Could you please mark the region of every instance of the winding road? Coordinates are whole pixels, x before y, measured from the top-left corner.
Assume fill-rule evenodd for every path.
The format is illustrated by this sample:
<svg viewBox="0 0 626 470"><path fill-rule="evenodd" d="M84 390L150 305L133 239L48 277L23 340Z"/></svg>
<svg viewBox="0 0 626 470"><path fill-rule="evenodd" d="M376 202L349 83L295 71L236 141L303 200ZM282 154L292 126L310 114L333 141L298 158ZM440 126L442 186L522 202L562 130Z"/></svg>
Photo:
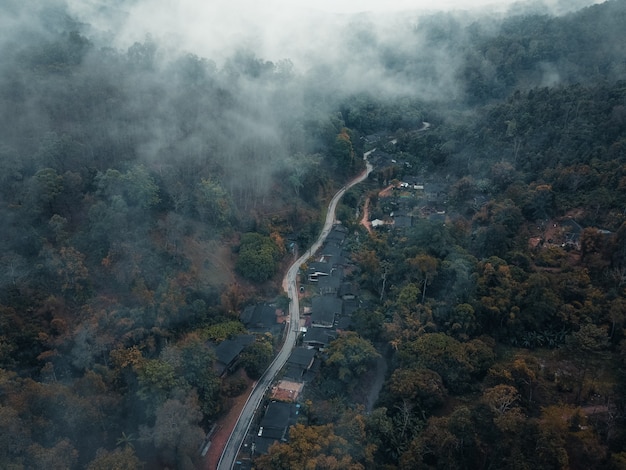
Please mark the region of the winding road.
<svg viewBox="0 0 626 470"><path fill-rule="evenodd" d="M340 189L333 197L329 203L326 218L321 232L318 238L309 249L292 264L284 277L282 285L290 300L288 330L281 349L265 372L255 385L243 408L236 424L225 447L217 467L218 470L231 470L244 440L247 434L256 411L267 389L273 381L277 373L282 369L295 345L299 330L300 314L297 284L297 274L302 264L314 253L319 249L331 230L335 222L335 215L338 202L348 189L366 179L373 167L366 159L365 154L366 168L362 173Z"/></svg>

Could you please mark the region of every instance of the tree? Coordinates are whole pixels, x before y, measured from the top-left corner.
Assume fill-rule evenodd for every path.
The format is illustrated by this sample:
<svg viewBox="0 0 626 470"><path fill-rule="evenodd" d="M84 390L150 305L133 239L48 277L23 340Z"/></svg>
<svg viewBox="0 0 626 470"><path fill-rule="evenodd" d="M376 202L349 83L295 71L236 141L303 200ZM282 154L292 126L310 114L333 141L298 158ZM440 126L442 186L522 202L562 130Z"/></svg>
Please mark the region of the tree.
<svg viewBox="0 0 626 470"><path fill-rule="evenodd" d="M470 386L472 372L476 371L468 359L466 348L459 342L453 338L442 333L428 333L415 340L404 344L398 350L398 358L403 367L416 367L430 369L440 375L447 388L456 393L464 391Z"/></svg>
<svg viewBox="0 0 626 470"><path fill-rule="evenodd" d="M412 369L398 368L392 374L389 380L387 388L389 393L389 405L407 400L417 406L421 412L423 419L428 414L438 407L442 405L447 397L447 391L443 384L441 376L432 370L423 368Z"/></svg>
<svg viewBox="0 0 626 470"><path fill-rule="evenodd" d="M182 469L193 470L196 466L197 451L204 438L204 431L198 426L203 416L200 412L196 395L192 393L186 396L167 400L157 409L155 423L152 432L152 439L160 459L164 465Z"/></svg>
<svg viewBox="0 0 626 470"><path fill-rule="evenodd" d="M280 255L280 249L270 237L266 237L257 233L247 233L242 236L239 251L239 255L236 262L236 269L240 274L246 278L256 282L262 282L271 278L276 272L278 268L278 262Z"/></svg>
<svg viewBox="0 0 626 470"><path fill-rule="evenodd" d="M257 339L257 340L245 348L240 357L241 364L250 378L255 379L259 379L272 360L273 356L273 348L271 342L268 338Z"/></svg>
<svg viewBox="0 0 626 470"><path fill-rule="evenodd" d="M352 332L348 332L331 342L327 350L327 357L325 364L331 374L350 387L353 387L360 376L365 373L380 356L370 341L362 338L356 333Z"/></svg>
<svg viewBox="0 0 626 470"><path fill-rule="evenodd" d="M228 194L219 181L210 178L204 179L197 185L195 201L196 203L196 209L202 221L210 223L217 227L223 228L232 216L233 208Z"/></svg>
<svg viewBox="0 0 626 470"><path fill-rule="evenodd" d="M354 461L351 455L347 453L349 448L346 440L336 435L332 424L317 426L305 426L301 424L297 424L289 430L289 443L276 443L270 447L268 454L261 456L255 460L256 467L260 470L286 470L296 468L306 470L326 469L331 470L364 470L363 465Z"/></svg>
<svg viewBox="0 0 626 470"><path fill-rule="evenodd" d="M427 285L430 284L437 274L438 264L438 260L430 255L424 254L420 254L408 260L409 265L416 270L418 274L418 278L422 283L422 303L424 303Z"/></svg>
<svg viewBox="0 0 626 470"><path fill-rule="evenodd" d="M44 447L37 443L32 444L27 451L27 468L52 468L57 469L74 467L78 459L78 451L72 445L69 439L62 439L52 447L48 448Z"/></svg>
<svg viewBox="0 0 626 470"><path fill-rule="evenodd" d="M587 375L596 361L606 356L606 350L609 344L607 328L589 323L581 326L579 330L571 334L566 340L566 349L570 357L577 365L578 375L577 379L578 385L576 400L579 403L584 388Z"/></svg>
<svg viewBox="0 0 626 470"><path fill-rule="evenodd" d="M57 199L61 194L63 190L63 177L57 174L56 170L49 168L45 168L40 170L31 178L29 188L29 198L30 208L36 216L42 215L45 219L51 217L55 212L55 203Z"/></svg>
<svg viewBox="0 0 626 470"><path fill-rule="evenodd" d="M138 470L143 468L143 464L137 457L132 447L126 447L123 449L118 449L111 451L102 448L97 451L96 456L87 466L87 470Z"/></svg>
<svg viewBox="0 0 626 470"><path fill-rule="evenodd" d="M355 163L355 155L348 129L344 127L336 137L334 144L331 149L330 152L333 159L333 165L340 174L347 174L352 171Z"/></svg>

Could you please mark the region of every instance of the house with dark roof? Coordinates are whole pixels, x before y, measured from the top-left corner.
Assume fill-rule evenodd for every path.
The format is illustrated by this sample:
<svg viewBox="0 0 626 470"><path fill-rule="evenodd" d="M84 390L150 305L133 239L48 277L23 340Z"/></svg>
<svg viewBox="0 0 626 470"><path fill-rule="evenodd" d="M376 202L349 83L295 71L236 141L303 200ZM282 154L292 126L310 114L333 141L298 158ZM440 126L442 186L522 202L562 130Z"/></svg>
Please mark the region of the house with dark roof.
<svg viewBox="0 0 626 470"><path fill-rule="evenodd" d="M339 316L342 312L342 300L333 295L320 295L312 298L312 302L311 325L314 327L329 328L333 327L336 316Z"/></svg>
<svg viewBox="0 0 626 470"><path fill-rule="evenodd" d="M246 346L253 343L255 340L255 335L239 335L231 339L227 339L218 344L215 348L216 361L215 366L216 371L220 376L224 375L232 370L239 356Z"/></svg>
<svg viewBox="0 0 626 470"><path fill-rule="evenodd" d="M382 168L396 164L394 163L394 157L390 154L379 149L375 149L374 151L369 154L368 161L376 168Z"/></svg>
<svg viewBox="0 0 626 470"><path fill-rule="evenodd" d="M303 336L302 341L303 345L308 348L314 348L320 350L322 350L330 344L330 342L337 338L338 335L337 332L327 328L309 327Z"/></svg>
<svg viewBox="0 0 626 470"><path fill-rule="evenodd" d="M325 276L329 276L332 269L332 265L326 262L322 262L316 261L318 262L312 262L308 265L307 274L309 282L317 282L321 277Z"/></svg>
<svg viewBox="0 0 626 470"><path fill-rule="evenodd" d="M336 295L340 287L344 276L342 268L339 267L335 268L335 267L331 269L329 276L322 276L318 278L317 287L320 295L324 295L331 294Z"/></svg>
<svg viewBox="0 0 626 470"><path fill-rule="evenodd" d="M254 440L255 448L255 452L259 454L267 453L270 446L275 442L287 442L289 428L297 422L297 417L299 413L299 405L295 404L276 401L272 401L268 405L264 415L260 423L256 438Z"/></svg>
<svg viewBox="0 0 626 470"><path fill-rule="evenodd" d="M379 131L379 132L367 135L368 136L361 137L361 138L367 146L368 145L375 145L388 139L389 139L390 133L386 131Z"/></svg>
<svg viewBox="0 0 626 470"><path fill-rule="evenodd" d="M298 381L302 381L304 374L311 369L315 360L316 351L314 349L302 348L294 348L287 361L284 377Z"/></svg>
<svg viewBox="0 0 626 470"><path fill-rule="evenodd" d="M346 259L344 255L344 251L341 245L336 241L331 241L333 242L326 243L319 251L322 256L322 260L330 264L335 267L345 265L346 263Z"/></svg>
<svg viewBox="0 0 626 470"><path fill-rule="evenodd" d="M340 224L335 224L332 228L326 238L326 243L334 242L340 245L344 243L348 233L348 229L344 226Z"/></svg>
<svg viewBox="0 0 626 470"><path fill-rule="evenodd" d="M395 228L406 228L412 226L412 216L406 211L402 210L398 210L391 213L393 220L393 224Z"/></svg>
<svg viewBox="0 0 626 470"><path fill-rule="evenodd" d="M276 308L267 304L257 304L246 307L240 315L240 319L249 331L255 333L261 333L270 332L272 335L277 336L281 333L284 327L284 322Z"/></svg>
<svg viewBox="0 0 626 470"><path fill-rule="evenodd" d="M424 194L426 198L429 202L441 203L445 201L447 195L446 191L447 189L446 185L439 183L428 183L424 185Z"/></svg>
<svg viewBox="0 0 626 470"><path fill-rule="evenodd" d="M347 315L343 315L337 320L337 324L336 326L338 331L346 331L352 328L352 317Z"/></svg>
<svg viewBox="0 0 626 470"><path fill-rule="evenodd" d="M338 296L344 300L351 300L355 299L358 295L359 290L357 284L352 282L343 282L340 286L338 292Z"/></svg>
<svg viewBox="0 0 626 470"><path fill-rule="evenodd" d="M565 239L564 246L571 246L580 249L580 237L584 228L573 219L569 218L561 221L561 225Z"/></svg>

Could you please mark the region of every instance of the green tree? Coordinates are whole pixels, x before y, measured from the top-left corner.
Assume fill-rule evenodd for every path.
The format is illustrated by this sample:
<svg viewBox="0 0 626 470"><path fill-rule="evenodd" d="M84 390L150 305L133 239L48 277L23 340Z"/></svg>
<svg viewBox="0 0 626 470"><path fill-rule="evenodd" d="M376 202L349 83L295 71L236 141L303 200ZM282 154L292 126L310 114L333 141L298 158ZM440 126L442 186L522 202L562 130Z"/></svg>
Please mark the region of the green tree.
<svg viewBox="0 0 626 470"><path fill-rule="evenodd" d="M402 400L407 400L416 405L419 409L423 417L442 405L447 397L447 392L440 375L432 370L423 368L413 369L397 368L392 374L387 385L387 389L390 396L390 400L389 404L402 402Z"/></svg>
<svg viewBox="0 0 626 470"><path fill-rule="evenodd" d="M154 445L163 464L175 468L192 470L197 467L198 449L203 440L205 433L199 425L202 418L196 394L190 394L184 397L168 399L157 409L155 422L151 433Z"/></svg>
<svg viewBox="0 0 626 470"><path fill-rule="evenodd" d="M424 303L427 285L431 283L437 274L438 266L438 260L432 256L425 254L419 254L408 260L409 266L417 271L417 277L422 284L422 303Z"/></svg>
<svg viewBox="0 0 626 470"><path fill-rule="evenodd" d="M201 219L216 226L225 226L232 216L233 208L227 192L217 180L208 178L210 179L204 179L197 185L195 201L196 203L196 209Z"/></svg>
<svg viewBox="0 0 626 470"><path fill-rule="evenodd" d="M462 343L443 333L428 333L415 340L401 345L398 351L398 358L403 367L410 368L424 368L432 370L441 376L443 382L450 391L457 393L467 390L471 382L471 376L476 371L468 357L466 348Z"/></svg>
<svg viewBox="0 0 626 470"><path fill-rule="evenodd" d="M102 448L97 451L96 456L87 466L87 470L141 470L144 466L135 454L134 450L130 447L126 447L123 449L118 449L111 451Z"/></svg>
<svg viewBox="0 0 626 470"><path fill-rule="evenodd" d="M352 387L362 374L364 374L380 356L370 341L360 337L356 332L348 332L331 342L327 350L327 357L325 365L334 377L338 378L342 382Z"/></svg>
<svg viewBox="0 0 626 470"><path fill-rule="evenodd" d="M272 238L256 233L246 233L241 238L238 257L236 263L236 270L244 277L256 282L262 282L271 278L277 271L281 251Z"/></svg>
<svg viewBox="0 0 626 470"><path fill-rule="evenodd" d="M289 436L289 443L277 443L271 446L267 454L256 459L255 463L258 470L286 470L296 468L306 470L324 469L331 470L364 470L363 464L353 461L352 456L347 453L349 446L345 439L336 435L332 424L317 426L305 426L301 424L297 424L290 429Z"/></svg>
<svg viewBox="0 0 626 470"><path fill-rule="evenodd" d="M250 378L255 379L259 379L265 370L271 362L273 358L273 347L270 339L266 338L261 338L256 341L245 348L240 357L241 364Z"/></svg>

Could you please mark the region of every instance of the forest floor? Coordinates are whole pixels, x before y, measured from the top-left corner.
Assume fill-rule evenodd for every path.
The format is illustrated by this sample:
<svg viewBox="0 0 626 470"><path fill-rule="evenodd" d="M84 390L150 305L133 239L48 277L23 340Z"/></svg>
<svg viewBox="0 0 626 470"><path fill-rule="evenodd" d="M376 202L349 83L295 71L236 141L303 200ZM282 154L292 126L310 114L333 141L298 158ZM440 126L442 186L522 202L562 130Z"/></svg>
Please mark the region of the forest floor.
<svg viewBox="0 0 626 470"><path fill-rule="evenodd" d="M378 398L386 377L387 371L387 360L382 354L377 360L375 370L373 376L370 381L366 382L371 384L367 393L365 402L366 412L371 412L374 408L374 406Z"/></svg>
<svg viewBox="0 0 626 470"><path fill-rule="evenodd" d="M204 459L203 465L200 467L206 470L216 470L223 450L227 443L231 433L238 419L242 409L251 392L255 382L250 379L243 372L242 377L246 377L247 383L247 388L238 396L232 399L232 406L227 414L217 421L216 426L216 430L211 439L211 445Z"/></svg>
<svg viewBox="0 0 626 470"><path fill-rule="evenodd" d="M186 257L191 260L193 269L197 272L200 280L204 283L214 286L222 286L234 283L234 262L230 247L230 243L221 243L217 240L208 240L206 241L196 238L189 237L185 239L183 250Z"/></svg>

